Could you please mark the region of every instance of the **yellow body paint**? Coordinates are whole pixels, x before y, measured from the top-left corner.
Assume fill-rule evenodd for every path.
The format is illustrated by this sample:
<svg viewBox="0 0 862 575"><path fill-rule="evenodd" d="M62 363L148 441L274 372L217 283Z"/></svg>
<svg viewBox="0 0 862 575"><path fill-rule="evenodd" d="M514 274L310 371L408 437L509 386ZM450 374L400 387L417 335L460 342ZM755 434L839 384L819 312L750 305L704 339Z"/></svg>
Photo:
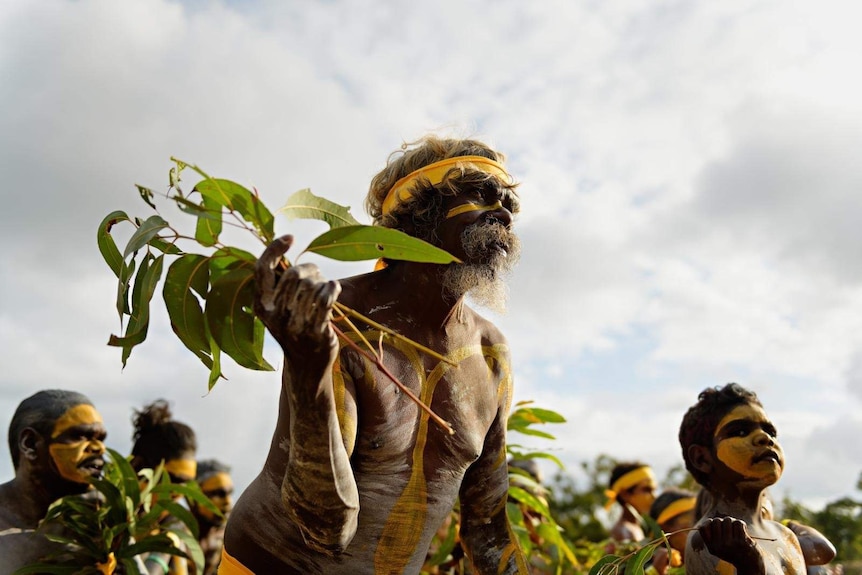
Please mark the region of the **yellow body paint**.
<svg viewBox="0 0 862 575"><path fill-rule="evenodd" d="M381 534L375 553L375 573L401 574L414 554L425 527L428 508L424 453L429 430L430 418L426 411L420 411L411 460L411 475L392 509ZM512 398L511 388L512 380L509 368L501 361L508 349L505 345L487 346L471 345L452 351L445 357L457 365L469 358L482 355L490 371L495 366L503 373L497 389L498 404L504 402L507 414ZM420 384L419 399L430 406L437 385L454 366L440 361L426 376L420 353L412 346L396 340L387 343L398 351L412 368ZM351 433L344 440L351 445L355 442L356 423L347 415L344 386L349 377L337 361L333 368L333 381L335 388L336 407L342 431ZM372 389L377 385L373 378L373 364L365 359L365 383ZM362 334L368 341L376 341L380 335L379 331L372 330ZM506 465L506 451L502 449L495 463L497 467ZM518 549L514 543L504 553L505 561ZM361 339L356 334L348 334L355 341ZM512 542L518 540L512 533ZM526 562L522 572L526 573Z"/></svg>
<svg viewBox="0 0 862 575"><path fill-rule="evenodd" d="M103 442L97 439L89 439L85 438L74 442L52 442L49 446L49 452L57 467L59 475L68 480L77 483L87 483L92 475L78 467L88 457L102 454L106 451ZM70 429L79 426L101 424L102 418L92 405L81 404L71 408L58 418L54 426L51 437L55 439Z"/></svg>
<svg viewBox="0 0 862 575"><path fill-rule="evenodd" d="M743 436L720 437L716 451L718 459L729 468L747 478L764 479L781 474L781 466L776 462L768 459L752 463L753 458L762 451L762 447L758 447L751 437L751 433L763 433L759 430L753 430ZM745 404L736 407L727 414L718 424L715 434L717 438L724 427L734 421L745 420L756 422L768 421L764 410L757 405ZM773 450L780 451L777 441Z"/></svg>

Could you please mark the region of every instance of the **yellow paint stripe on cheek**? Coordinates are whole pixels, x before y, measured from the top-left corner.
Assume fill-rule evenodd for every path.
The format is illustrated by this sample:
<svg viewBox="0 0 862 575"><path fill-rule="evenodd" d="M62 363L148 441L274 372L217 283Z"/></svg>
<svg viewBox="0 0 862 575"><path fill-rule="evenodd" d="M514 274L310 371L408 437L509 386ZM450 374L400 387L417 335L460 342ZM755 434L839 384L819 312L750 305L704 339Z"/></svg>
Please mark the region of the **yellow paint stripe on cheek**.
<svg viewBox="0 0 862 575"><path fill-rule="evenodd" d="M52 434L52 439L57 437L70 428L81 425L101 424L102 420L101 416L92 405L80 404L71 408L58 418L55 424Z"/></svg>

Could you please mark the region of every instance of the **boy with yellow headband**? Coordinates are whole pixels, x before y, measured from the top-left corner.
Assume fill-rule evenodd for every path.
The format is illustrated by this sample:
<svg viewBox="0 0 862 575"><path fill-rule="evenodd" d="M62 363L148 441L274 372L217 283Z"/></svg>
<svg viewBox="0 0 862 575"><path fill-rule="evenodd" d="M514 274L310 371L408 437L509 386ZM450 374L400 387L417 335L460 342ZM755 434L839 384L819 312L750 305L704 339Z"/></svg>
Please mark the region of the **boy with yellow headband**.
<svg viewBox="0 0 862 575"><path fill-rule="evenodd" d="M508 479L505 443L506 420L513 395L509 348L498 328L466 305L465 296L486 307L501 310L506 289L501 279L516 261L519 243L511 228L519 203L501 154L479 141L428 137L393 154L385 167L373 180L365 204L376 225L397 229L451 252L460 262L447 265L388 260L382 270L338 281L326 281L313 263L282 269L281 260L293 240L283 236L268 247L257 263L255 312L282 348L285 357L278 422L264 469L239 498L227 525L220 574L318 573L358 575L419 573L435 533L460 497L460 540L476 574L527 573L527 567L506 516ZM437 352L445 361L385 337L373 325L356 322L366 339L381 347L387 368L455 430L452 435L395 386L377 367L348 346L340 347L331 320L335 300ZM343 331L350 331L338 318L333 322Z"/></svg>
<svg viewBox="0 0 862 575"><path fill-rule="evenodd" d="M7 575L59 549L56 545L35 530L51 503L64 496L85 493L89 488L89 479L100 477L104 461L106 431L101 417L87 397L77 392L61 390L46 390L37 393L21 402L12 419L9 430L9 446L16 477L0 486L0 575Z"/></svg>
<svg viewBox="0 0 862 575"><path fill-rule="evenodd" d="M670 488L663 491L655 500L650 509L650 515L666 535L671 549L669 554L666 546L657 548L652 558L652 570L661 575L665 574L668 567L678 567L684 563L684 554L688 533L687 529L691 528L695 522L695 516L696 494L687 490L676 488Z"/></svg>
<svg viewBox="0 0 862 575"><path fill-rule="evenodd" d="M616 501L622 508L622 513L611 529L611 538L618 542L639 542L645 537L641 524L641 518L649 512L650 507L655 499L655 492L657 485L655 476L651 468L647 464L639 462L624 462L618 464L612 469L609 481L609 487L605 492L607 499L605 507L608 511Z"/></svg>
<svg viewBox="0 0 862 575"><path fill-rule="evenodd" d="M679 433L679 439L687 469L709 494L710 504L688 539L685 552L686 572L691 575L721 574L758 575L800 575L805 573L806 566L797 536L782 524L763 517L762 508L766 489L779 480L784 468L784 456L775 427L766 414L756 394L732 382L721 388L709 388L699 394L698 401L684 416Z"/></svg>

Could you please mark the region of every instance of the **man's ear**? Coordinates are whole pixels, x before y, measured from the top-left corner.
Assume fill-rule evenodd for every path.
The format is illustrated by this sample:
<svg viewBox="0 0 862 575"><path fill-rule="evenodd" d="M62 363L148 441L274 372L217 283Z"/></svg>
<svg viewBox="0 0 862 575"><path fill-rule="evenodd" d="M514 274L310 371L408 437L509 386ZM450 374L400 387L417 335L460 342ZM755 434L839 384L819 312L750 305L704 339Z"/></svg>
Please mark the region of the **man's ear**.
<svg viewBox="0 0 862 575"><path fill-rule="evenodd" d="M694 468L705 474L708 474L712 472L713 464L713 458L710 449L705 446L694 444L688 447L688 456L690 461Z"/></svg>
<svg viewBox="0 0 862 575"><path fill-rule="evenodd" d="M20 433L18 439L18 445L21 457L25 458L30 461L34 461L38 458L40 450L44 443L44 439L40 433L31 427L25 427Z"/></svg>

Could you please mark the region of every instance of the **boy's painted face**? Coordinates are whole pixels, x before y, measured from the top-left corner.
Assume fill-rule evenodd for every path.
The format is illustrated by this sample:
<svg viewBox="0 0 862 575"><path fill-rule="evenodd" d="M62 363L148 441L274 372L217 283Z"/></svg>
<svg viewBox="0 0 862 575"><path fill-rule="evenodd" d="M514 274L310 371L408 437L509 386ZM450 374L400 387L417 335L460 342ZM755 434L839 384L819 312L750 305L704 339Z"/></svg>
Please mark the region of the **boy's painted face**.
<svg viewBox="0 0 862 575"><path fill-rule="evenodd" d="M208 477L200 483L201 490L221 512L226 518L232 508L232 496L234 488L230 475L223 472L218 472ZM219 523L224 521L225 519L216 515L208 509L203 507L198 507L199 514L213 523Z"/></svg>
<svg viewBox="0 0 862 575"><path fill-rule="evenodd" d="M649 479L640 482L628 490L627 494L623 497L625 501L637 510L640 515L647 515L652 504L655 500L655 491L657 486L653 480Z"/></svg>
<svg viewBox="0 0 862 575"><path fill-rule="evenodd" d="M101 473L104 463L105 446L103 442L107 434L100 415L92 405L83 404L72 407L56 420L49 445L49 452L60 476L75 483L88 483L89 479L98 477Z"/></svg>
<svg viewBox="0 0 862 575"><path fill-rule="evenodd" d="M743 404L734 408L719 422L714 435L714 443L717 459L730 469L747 479L763 480L769 484L775 483L781 476L784 464L783 450L777 440L777 431L760 406L749 404Z"/></svg>

